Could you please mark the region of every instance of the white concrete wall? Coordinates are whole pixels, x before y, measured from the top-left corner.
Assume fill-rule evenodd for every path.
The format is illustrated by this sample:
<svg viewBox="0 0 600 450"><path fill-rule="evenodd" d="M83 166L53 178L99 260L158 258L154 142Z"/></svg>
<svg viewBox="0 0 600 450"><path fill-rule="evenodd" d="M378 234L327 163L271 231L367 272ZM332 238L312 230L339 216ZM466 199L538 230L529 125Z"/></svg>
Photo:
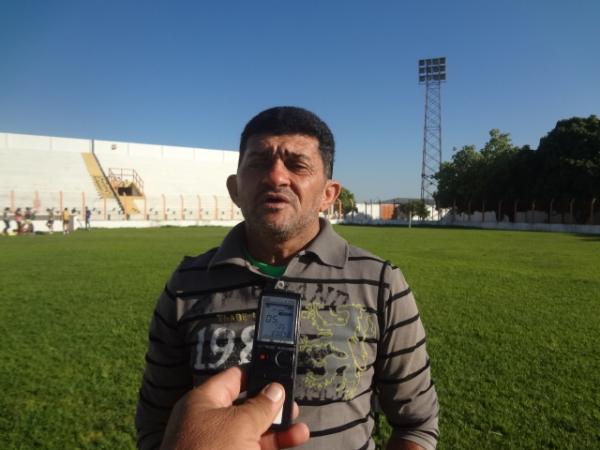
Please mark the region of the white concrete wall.
<svg viewBox="0 0 600 450"><path fill-rule="evenodd" d="M76 153L89 152L91 148L91 141L83 139L43 136L22 134L4 133L0 133L0 149L4 149L14 151L32 150L41 151L46 151L67 152Z"/></svg>
<svg viewBox="0 0 600 450"><path fill-rule="evenodd" d="M378 202L357 202L356 205L357 211L355 214L356 218L362 217L367 220L378 220L380 217L380 210Z"/></svg>
<svg viewBox="0 0 600 450"><path fill-rule="evenodd" d="M57 209L61 207L81 209L85 199L88 205L97 197L96 189L87 171L81 154L90 151L91 146L89 140L7 133L0 133L0 205L17 208L31 207L39 212L51 208Z"/></svg>
<svg viewBox="0 0 600 450"><path fill-rule="evenodd" d="M211 162L230 166L233 164L237 165L238 151L220 150L175 146L124 142L120 141L114 141L94 140L94 152L100 157L105 155L137 157L155 159Z"/></svg>
<svg viewBox="0 0 600 450"><path fill-rule="evenodd" d="M106 173L111 169L134 169L144 182L143 190L146 197L146 214L158 217L163 216L178 218L189 216L209 218L233 219L242 215L230 200L226 187L226 178L237 170L237 152L170 146L166 146L108 141L95 141L94 148L97 157ZM181 202L182 195L184 199L184 206L182 211ZM201 206L197 207L199 195Z"/></svg>

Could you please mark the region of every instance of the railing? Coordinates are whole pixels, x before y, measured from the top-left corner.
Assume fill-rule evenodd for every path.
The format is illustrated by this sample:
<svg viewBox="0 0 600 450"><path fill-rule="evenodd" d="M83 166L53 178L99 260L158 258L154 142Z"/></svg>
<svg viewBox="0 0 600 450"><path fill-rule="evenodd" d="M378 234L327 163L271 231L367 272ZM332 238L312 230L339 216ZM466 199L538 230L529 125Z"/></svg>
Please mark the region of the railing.
<svg viewBox="0 0 600 450"><path fill-rule="evenodd" d="M140 195L143 195L144 191L144 184L143 180L135 170L136 169L120 168L108 168L108 178L112 185L118 187L126 187L126 184L132 183L137 187L140 192Z"/></svg>
<svg viewBox="0 0 600 450"><path fill-rule="evenodd" d="M493 223L579 225L600 225L600 209L596 198L587 199L565 198L559 199L508 199L496 201L478 200L471 200L458 205L455 201L453 207L438 210L432 205L428 205L429 215L425 221L440 221L447 224L465 225L469 224L484 223L489 224ZM346 214L345 219L351 222L367 222L371 220L397 222L416 220L416 216L409 218L403 211L401 202L393 203L374 201L356 203L356 212Z"/></svg>
<svg viewBox="0 0 600 450"><path fill-rule="evenodd" d="M49 192L45 191L12 191L0 192L0 208L10 207L11 213L18 208L24 209L29 206L39 217L43 217L49 208L57 213L67 208L83 218L86 208L91 209L93 220L186 221L231 221L242 220L241 212L228 196L194 194L169 194L151 195L135 201L135 205L139 213L126 215L115 199L98 198L97 193L66 191Z"/></svg>

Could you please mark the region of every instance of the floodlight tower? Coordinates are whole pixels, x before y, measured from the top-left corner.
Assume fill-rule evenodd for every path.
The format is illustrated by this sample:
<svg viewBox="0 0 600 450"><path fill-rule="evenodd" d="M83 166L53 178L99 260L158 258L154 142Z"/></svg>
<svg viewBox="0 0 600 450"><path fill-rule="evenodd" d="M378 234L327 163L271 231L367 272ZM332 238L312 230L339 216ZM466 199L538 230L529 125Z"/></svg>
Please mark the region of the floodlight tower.
<svg viewBox="0 0 600 450"><path fill-rule="evenodd" d="M446 81L446 57L439 57L437 58L425 59L419 60L419 84L425 84L425 108L421 184L421 200L428 200L433 199L433 195L436 190L437 185L434 174L440 170L442 158L442 128L441 83Z"/></svg>

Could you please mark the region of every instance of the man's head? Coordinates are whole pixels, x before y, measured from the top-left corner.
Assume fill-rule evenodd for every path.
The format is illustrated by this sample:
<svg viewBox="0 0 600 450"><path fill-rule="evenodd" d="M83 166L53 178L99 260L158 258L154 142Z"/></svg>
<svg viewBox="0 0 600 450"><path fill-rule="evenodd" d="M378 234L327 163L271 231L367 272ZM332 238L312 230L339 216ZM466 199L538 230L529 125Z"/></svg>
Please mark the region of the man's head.
<svg viewBox="0 0 600 450"><path fill-rule="evenodd" d="M294 241L304 245L315 236L319 229L318 214L329 207L337 199L341 187L339 183L330 179L334 147L333 136L327 125L311 112L295 107L280 107L267 110L259 114L250 121L242 134L237 174L228 178L227 185L231 198L241 209L245 219L247 231L255 237L280 243Z"/></svg>
<svg viewBox="0 0 600 450"><path fill-rule="evenodd" d="M265 134L274 136L298 134L313 137L317 139L326 177L330 179L332 177L334 160L335 144L333 135L329 127L315 114L303 108L288 106L272 107L263 111L250 120L246 125L241 135L239 150L239 157L238 166L242 161L249 138L256 135Z"/></svg>

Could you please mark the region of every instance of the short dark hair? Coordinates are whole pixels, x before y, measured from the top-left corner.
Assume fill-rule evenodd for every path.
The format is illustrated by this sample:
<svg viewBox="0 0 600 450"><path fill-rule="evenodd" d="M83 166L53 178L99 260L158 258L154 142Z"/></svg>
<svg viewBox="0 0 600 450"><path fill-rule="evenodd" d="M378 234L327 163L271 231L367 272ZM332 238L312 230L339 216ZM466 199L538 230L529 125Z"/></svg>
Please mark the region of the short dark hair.
<svg viewBox="0 0 600 450"><path fill-rule="evenodd" d="M241 135L239 150L238 167L241 162L245 151L248 139L252 136L262 134L277 135L300 134L316 138L319 143L319 149L327 178L332 178L335 148L334 138L329 126L315 114L303 108L290 106L279 106L262 111L250 120L246 125Z"/></svg>

